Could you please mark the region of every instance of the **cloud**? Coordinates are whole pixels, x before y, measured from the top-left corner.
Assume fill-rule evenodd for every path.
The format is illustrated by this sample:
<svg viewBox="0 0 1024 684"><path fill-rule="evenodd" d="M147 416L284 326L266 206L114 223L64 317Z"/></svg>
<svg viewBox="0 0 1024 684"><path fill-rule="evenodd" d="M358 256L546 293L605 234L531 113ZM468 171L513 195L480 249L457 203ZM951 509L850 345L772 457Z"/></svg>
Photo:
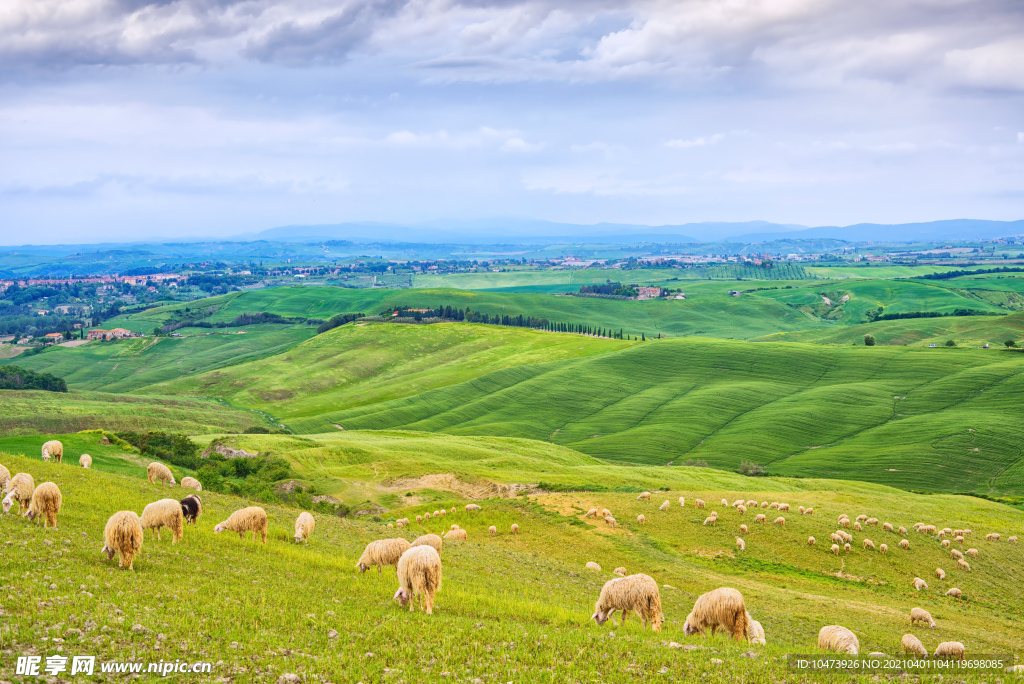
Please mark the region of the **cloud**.
<svg viewBox="0 0 1024 684"><path fill-rule="evenodd" d="M1020 143L1024 144L1024 132L1018 132L1017 135L1017 139L1018 143Z"/></svg>
<svg viewBox="0 0 1024 684"><path fill-rule="evenodd" d="M665 143L665 147L680 149L686 149L714 145L718 144L725 138L725 134L713 134L715 135L698 137L691 139L676 139L670 140Z"/></svg>
<svg viewBox="0 0 1024 684"><path fill-rule="evenodd" d="M531 144L519 137L513 137L504 142L499 149L504 152L527 153L533 153L541 150L546 146L543 144Z"/></svg>

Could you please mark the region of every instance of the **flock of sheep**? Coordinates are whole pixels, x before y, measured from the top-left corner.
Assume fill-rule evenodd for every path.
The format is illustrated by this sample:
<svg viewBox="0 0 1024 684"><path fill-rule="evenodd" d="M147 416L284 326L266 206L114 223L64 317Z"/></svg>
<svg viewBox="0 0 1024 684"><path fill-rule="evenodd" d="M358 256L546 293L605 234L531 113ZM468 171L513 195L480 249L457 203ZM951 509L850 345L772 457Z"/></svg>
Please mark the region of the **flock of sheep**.
<svg viewBox="0 0 1024 684"><path fill-rule="evenodd" d="M104 529L104 545L101 551L110 561L117 554L120 568L126 566L132 571L134 558L141 552L145 530L154 529L160 541L162 528L166 528L172 533L172 545L183 539L185 523L195 525L202 514L202 501L198 493L191 493L181 500L166 498L147 504L140 516L133 511L117 511L109 518ZM62 506L62 495L56 484L48 481L35 486L33 477L27 473L17 473L12 477L6 466L0 465L0 487L4 494L2 505L5 515L17 502L19 511L31 521L42 520L45 527L57 527L57 516ZM242 539L251 530L254 542L258 536L266 543L268 519L266 512L261 507L253 506L234 511L228 519L215 526L214 532L237 532ZM160 483L172 486L177 484L171 470L161 463L153 462L147 466L148 483ZM315 527L315 520L309 512L302 512L295 522L295 541L307 542ZM64 447L57 439L45 443L42 448L43 461L62 463ZM193 477L184 477L180 486L198 492L202 491L202 484ZM87 469L91 467L92 457L83 453L79 459L80 466Z"/></svg>

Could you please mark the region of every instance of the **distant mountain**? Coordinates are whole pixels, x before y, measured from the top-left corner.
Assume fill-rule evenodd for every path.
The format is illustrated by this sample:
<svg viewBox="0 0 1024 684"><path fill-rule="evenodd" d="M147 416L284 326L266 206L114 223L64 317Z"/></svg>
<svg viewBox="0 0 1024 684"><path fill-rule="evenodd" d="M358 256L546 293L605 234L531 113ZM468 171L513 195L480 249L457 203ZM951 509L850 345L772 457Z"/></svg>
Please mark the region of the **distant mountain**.
<svg viewBox="0 0 1024 684"><path fill-rule="evenodd" d="M815 227L793 232L761 232L739 235L730 240L738 242L760 242L779 239L805 239L828 238L839 239L850 242L891 242L948 241L990 239L1024 234L1024 220L1008 222L967 219L955 219L929 222L900 224L883 224L865 223L842 227L834 226Z"/></svg>

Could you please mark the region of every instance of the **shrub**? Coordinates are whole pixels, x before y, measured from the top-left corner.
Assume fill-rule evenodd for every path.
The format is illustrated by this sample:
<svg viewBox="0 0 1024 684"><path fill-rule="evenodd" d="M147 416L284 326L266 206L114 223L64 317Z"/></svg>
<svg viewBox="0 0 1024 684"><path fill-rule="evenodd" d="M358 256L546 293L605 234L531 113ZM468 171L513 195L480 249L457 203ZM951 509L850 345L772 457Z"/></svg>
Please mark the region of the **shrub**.
<svg viewBox="0 0 1024 684"><path fill-rule="evenodd" d="M955 341L953 340L947 340L945 344L946 347L955 347L957 346Z"/></svg>
<svg viewBox="0 0 1024 684"><path fill-rule="evenodd" d="M739 474L752 477L765 476L767 475L767 469L758 464L750 462L742 462L737 470Z"/></svg>
<svg viewBox="0 0 1024 684"><path fill-rule="evenodd" d="M0 366L0 389L33 390L42 390L56 392L67 392L67 386L65 380L47 373L39 373L12 365Z"/></svg>
<svg viewBox="0 0 1024 684"><path fill-rule="evenodd" d="M1017 347L1016 341L1012 340L1006 340L1004 344L1008 348L1013 348Z"/></svg>
<svg viewBox="0 0 1024 684"><path fill-rule="evenodd" d="M687 461L679 464L678 465L685 467L701 467L705 468L709 467L707 462L703 460L697 459L688 459Z"/></svg>
<svg viewBox="0 0 1024 684"><path fill-rule="evenodd" d="M876 340L873 335L868 334L864 336L864 342L865 346L876 346Z"/></svg>

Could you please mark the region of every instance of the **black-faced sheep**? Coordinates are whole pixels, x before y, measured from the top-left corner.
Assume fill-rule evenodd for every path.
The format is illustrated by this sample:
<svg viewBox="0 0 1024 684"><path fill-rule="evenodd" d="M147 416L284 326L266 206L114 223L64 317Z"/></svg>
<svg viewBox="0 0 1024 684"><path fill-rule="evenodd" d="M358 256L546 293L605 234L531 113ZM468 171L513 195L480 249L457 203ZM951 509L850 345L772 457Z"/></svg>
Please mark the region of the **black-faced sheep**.
<svg viewBox="0 0 1024 684"><path fill-rule="evenodd" d="M18 473L11 478L7 483L5 489L6 495L2 503L4 513L8 513L15 502L19 505L18 513L27 512L31 502L32 496L35 490L35 485L32 476L26 473Z"/></svg>
<svg viewBox="0 0 1024 684"><path fill-rule="evenodd" d="M51 440L44 443L42 447L42 461L49 462L52 457L54 461L58 463L62 462L63 454L63 446L61 442L57 440Z"/></svg>
<svg viewBox="0 0 1024 684"><path fill-rule="evenodd" d="M684 624L684 632L689 636L703 633L709 627L713 636L719 628L729 634L737 641L741 641L746 637L747 623L747 615L742 594L737 590L730 588L718 588L699 597Z"/></svg>
<svg viewBox="0 0 1024 684"><path fill-rule="evenodd" d="M376 566L380 575L383 567L389 565L397 566L401 556L412 546L405 538L394 538L370 542L366 547L356 566L363 574L371 567Z"/></svg>
<svg viewBox="0 0 1024 684"><path fill-rule="evenodd" d="M57 486L50 482L44 482L37 486L33 493L29 509L26 515L30 521L34 521L38 518L43 518L44 527L57 527L57 514L60 510L62 502L62 496Z"/></svg>
<svg viewBox="0 0 1024 684"><path fill-rule="evenodd" d="M79 463L83 468L88 469L91 467L92 461L92 457L88 454L82 454L79 459Z"/></svg>
<svg viewBox="0 0 1024 684"><path fill-rule="evenodd" d="M818 639L818 648L823 650L854 655L858 655L859 651L859 642L855 634L847 628L837 625L824 626L819 632Z"/></svg>
<svg viewBox="0 0 1024 684"><path fill-rule="evenodd" d="M163 499L145 506L141 518L142 530L155 529L158 535L158 541L161 537L161 528L166 527L172 531L172 545L182 538L184 517L181 502L173 499Z"/></svg>
<svg viewBox="0 0 1024 684"><path fill-rule="evenodd" d="M268 520L267 513L260 507L254 506L234 511L228 519L218 524L214 529L215 534L225 531L237 532L243 540L246 532L252 531L254 543L258 535L262 537L262 544L266 543Z"/></svg>
<svg viewBox="0 0 1024 684"><path fill-rule="evenodd" d="M200 497L194 494L190 494L180 501L183 517L186 522L190 524L195 525L198 519L202 514L202 503Z"/></svg>
<svg viewBox="0 0 1024 684"><path fill-rule="evenodd" d="M597 602L591 619L602 625L611 617L614 611L618 610L621 614L620 624L624 625L625 620L631 611L635 611L639 616L645 630L649 622L654 631L660 632L663 622L661 601L657 583L649 576L642 574L637 574L610 580L604 584Z"/></svg>
<svg viewBox="0 0 1024 684"><path fill-rule="evenodd" d="M195 478L190 476L182 477L181 486L185 488L191 489L197 491L202 491L202 486L200 482Z"/></svg>
<svg viewBox="0 0 1024 684"><path fill-rule="evenodd" d="M414 610L415 604L414 597L419 596L420 606L428 615L432 614L435 596L441 587L442 571L441 561L438 553L432 546L423 545L410 548L402 554L397 565L397 575L400 586L393 599L398 601L403 609L408 602L410 611Z"/></svg>
<svg viewBox="0 0 1024 684"><path fill-rule="evenodd" d="M425 545L430 546L440 553L442 549L443 543L442 538L435 534L427 534L419 537L412 542L411 546L413 547Z"/></svg>
<svg viewBox="0 0 1024 684"><path fill-rule="evenodd" d="M927 651L920 640L912 634L904 634L901 640L901 647L903 652L925 657L928 655Z"/></svg>
<svg viewBox="0 0 1024 684"><path fill-rule="evenodd" d="M133 559L141 550L143 543L143 531L139 516L132 511L121 511L114 514L108 519L104 531L104 546L101 553L107 553L108 560L112 559L115 554L119 554L119 567L127 566L133 571Z"/></svg>
<svg viewBox="0 0 1024 684"><path fill-rule="evenodd" d="M934 654L935 658L944 658L958 660L964 660L966 650L964 645L960 642L943 642L938 645Z"/></svg>
<svg viewBox="0 0 1024 684"><path fill-rule="evenodd" d="M172 486L176 484L174 477L170 470L163 464L156 462L152 462L147 467L147 475L149 483L152 484L156 481L164 482Z"/></svg>
<svg viewBox="0 0 1024 684"><path fill-rule="evenodd" d="M303 511L297 518L295 524L295 528L294 539L296 543L301 542L308 544L308 540L315 528L315 520L312 515L308 512Z"/></svg>
<svg viewBox="0 0 1024 684"><path fill-rule="evenodd" d="M918 607L914 607L910 613L912 627L917 622L921 622L928 625L928 627L933 629L936 627L936 623L928 611Z"/></svg>

